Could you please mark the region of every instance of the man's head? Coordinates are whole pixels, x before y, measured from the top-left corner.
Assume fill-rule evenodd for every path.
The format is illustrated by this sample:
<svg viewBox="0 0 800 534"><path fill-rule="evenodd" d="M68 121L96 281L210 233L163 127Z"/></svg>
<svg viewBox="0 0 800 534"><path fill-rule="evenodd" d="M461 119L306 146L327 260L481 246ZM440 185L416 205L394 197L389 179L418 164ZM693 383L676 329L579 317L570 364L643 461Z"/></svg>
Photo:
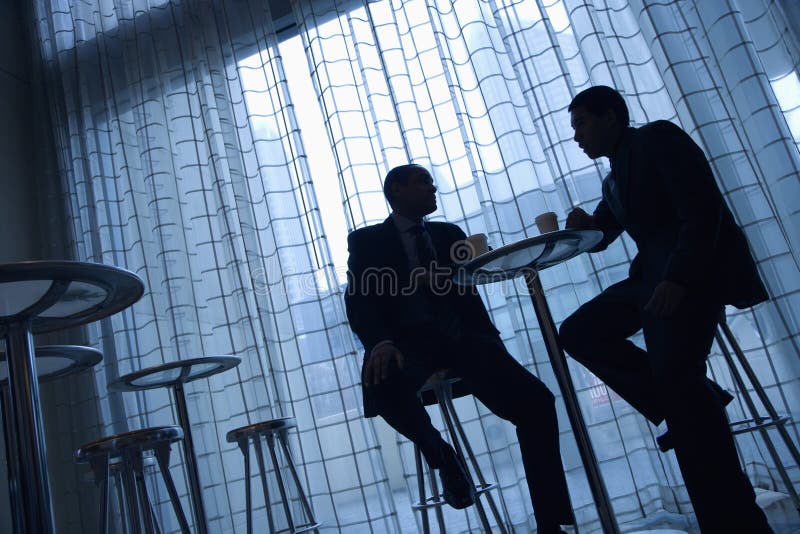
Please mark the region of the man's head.
<svg viewBox="0 0 800 534"><path fill-rule="evenodd" d="M383 190L386 198L393 210L402 215L414 219L418 219L435 211L437 207L435 194L437 189L428 170L418 164L408 164L396 167L390 170L385 177Z"/></svg>
<svg viewBox="0 0 800 534"><path fill-rule="evenodd" d="M629 125L629 112L622 96L615 90L606 86L596 86L586 89L575 96L568 108L571 118L571 125L575 132L574 139L592 160L604 156L611 156L616 143L624 129Z"/></svg>

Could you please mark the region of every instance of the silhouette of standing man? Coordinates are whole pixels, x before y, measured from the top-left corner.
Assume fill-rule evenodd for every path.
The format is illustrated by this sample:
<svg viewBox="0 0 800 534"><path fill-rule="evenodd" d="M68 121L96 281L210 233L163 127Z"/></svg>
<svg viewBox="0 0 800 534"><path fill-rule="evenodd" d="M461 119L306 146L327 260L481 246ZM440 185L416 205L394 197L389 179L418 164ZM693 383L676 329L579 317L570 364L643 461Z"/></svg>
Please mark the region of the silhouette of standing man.
<svg viewBox="0 0 800 534"><path fill-rule="evenodd" d="M756 505L754 490L741 468L723 406L731 397L706 378L706 361L724 304L745 308L768 299L743 234L724 202L704 153L682 129L667 121L657 121L638 128L629 127L629 112L621 95L612 88L597 85L578 94L569 105L575 141L591 159L610 157L611 171L602 184L602 199L591 216L578 207L567 216L567 228L600 229L605 236L593 252L603 250L625 230L639 247L628 278L607 288L565 320L559 332L563 348L656 425L666 419L669 437L661 436L673 446L702 533L772 532L761 509ZM626 339L642 329L647 349L642 350Z"/></svg>

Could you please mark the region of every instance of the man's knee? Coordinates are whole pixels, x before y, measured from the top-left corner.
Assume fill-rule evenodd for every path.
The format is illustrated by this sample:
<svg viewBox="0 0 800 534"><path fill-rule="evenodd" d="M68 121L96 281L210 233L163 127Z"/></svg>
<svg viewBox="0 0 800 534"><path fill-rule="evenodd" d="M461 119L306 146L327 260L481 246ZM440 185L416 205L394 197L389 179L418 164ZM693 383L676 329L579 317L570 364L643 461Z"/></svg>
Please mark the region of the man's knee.
<svg viewBox="0 0 800 534"><path fill-rule="evenodd" d="M575 312L566 318L562 323L559 329L559 338L562 348L569 354L577 359L584 351L583 349L586 345L586 337L589 332L588 326L584 315L580 308Z"/></svg>

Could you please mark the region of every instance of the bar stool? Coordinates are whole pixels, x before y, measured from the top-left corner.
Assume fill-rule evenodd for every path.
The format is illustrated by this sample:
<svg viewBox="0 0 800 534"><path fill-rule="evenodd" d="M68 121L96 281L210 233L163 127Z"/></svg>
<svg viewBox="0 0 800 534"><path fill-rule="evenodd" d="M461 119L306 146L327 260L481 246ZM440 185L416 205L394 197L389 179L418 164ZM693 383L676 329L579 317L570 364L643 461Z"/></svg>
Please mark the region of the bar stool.
<svg viewBox="0 0 800 534"><path fill-rule="evenodd" d="M800 511L800 499L793 486L792 482L769 434L768 429L773 426L778 432L786 447L796 463L800 466L800 453L791 438L785 426L791 419L787 416L780 416L767 395L756 374L727 324L726 317L723 310L715 337L724 358L729 368L733 379L749 412L751 418L731 423L731 430L734 435L758 431L796 508ZM766 417L761 415L745 383L744 379L737 366L736 360L743 371L767 413Z"/></svg>
<svg viewBox="0 0 800 534"><path fill-rule="evenodd" d="M171 444L183 438L183 432L179 426L162 426L143 429L114 435L85 444L75 451L74 458L77 463L89 463L93 473L95 482L102 492L100 515L99 532L108 532L108 524L110 492L109 482L111 467L115 462L121 464L117 469L121 477L123 494L130 532L140 534L144 524L144 531L148 534L154 534L162 531L157 522L147 491L144 475L146 460L145 451L152 451L162 476L182 533L189 534L189 526L181 506L179 496L169 470L169 457Z"/></svg>
<svg viewBox="0 0 800 534"><path fill-rule="evenodd" d="M504 504L502 517L490 491L496 488L496 484L487 482L484 476L451 400L468 394L465 385L459 377L452 376L448 369L434 372L418 392L418 397L424 406L438 404L450 437L450 441L476 490L475 504L481 524L487 533L495 532L490 525L485 508L479 497L484 496L488 502L492 515L497 524L496 532L507 533L506 524L510 524ZM412 509L420 511L424 534L431 533L427 509L434 508L440 533L446 533L442 507L446 504L439 490L434 470L427 466L428 477L432 495L426 498L425 476L422 456L419 448L415 445L414 449L419 497L419 501L412 505ZM471 470L465 459L465 453L471 465Z"/></svg>
<svg viewBox="0 0 800 534"><path fill-rule="evenodd" d="M120 514L121 523L123 531L127 533L127 525L125 511L125 504L126 500L124 491L123 470L124 464L120 459L112 460L109 466L109 480L111 485L110 490L114 492ZM154 456L145 454L143 461L143 470L146 477L155 474L157 464ZM102 483L102 480L95 480L94 471L90 470L82 476L84 481L98 484ZM109 507L109 514L111 512Z"/></svg>
<svg viewBox="0 0 800 534"><path fill-rule="evenodd" d="M288 430L297 426L292 417L283 417L242 427L229 431L226 436L228 442L238 444L244 456L244 468L246 480L246 497L247 533L252 534L252 499L250 479L250 462L249 445L252 440L258 465L267 514L270 534L276 532L267 482L267 473L262 448L262 437L266 438L267 446L272 463L288 527L289 534L313 531L317 532L321 523L315 521L309 502L304 492L288 447ZM276 436L280 443L283 456L300 499L304 515L303 524L296 524L291 509L286 486L279 462L275 442Z"/></svg>

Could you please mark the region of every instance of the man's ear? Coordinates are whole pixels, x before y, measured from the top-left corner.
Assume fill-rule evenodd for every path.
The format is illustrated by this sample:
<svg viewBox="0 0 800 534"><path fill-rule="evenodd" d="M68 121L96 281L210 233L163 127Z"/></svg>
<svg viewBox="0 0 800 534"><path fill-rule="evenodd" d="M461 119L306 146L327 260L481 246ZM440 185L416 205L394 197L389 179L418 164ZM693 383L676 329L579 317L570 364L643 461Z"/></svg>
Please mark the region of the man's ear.
<svg viewBox="0 0 800 534"><path fill-rule="evenodd" d="M602 118L603 122L611 129L615 129L619 126L616 114L613 110L609 108L603 113Z"/></svg>
<svg viewBox="0 0 800 534"><path fill-rule="evenodd" d="M398 197L399 192L401 191L404 184L403 184L399 182L393 182L390 187L392 196L393 199L397 199Z"/></svg>

